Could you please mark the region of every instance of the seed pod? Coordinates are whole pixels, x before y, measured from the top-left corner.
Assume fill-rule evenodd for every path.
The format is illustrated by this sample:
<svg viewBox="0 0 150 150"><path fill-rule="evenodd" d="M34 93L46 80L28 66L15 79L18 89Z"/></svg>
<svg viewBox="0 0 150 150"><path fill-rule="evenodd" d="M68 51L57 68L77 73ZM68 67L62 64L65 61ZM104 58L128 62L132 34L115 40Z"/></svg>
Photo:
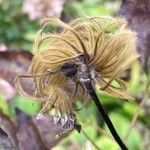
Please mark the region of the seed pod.
<svg viewBox="0 0 150 150"><path fill-rule="evenodd" d="M85 88L82 84L82 80L84 83L84 77L88 74L84 74L83 67L82 70L79 66L83 65L83 61L85 66L89 68L90 80L93 80L93 85L98 84L101 90L103 90L114 96L125 99L132 99L132 97L125 92L126 88L126 84L121 78L121 77L125 70L129 68L133 61L137 59L136 46L135 42L136 40L136 34L128 28L125 20L121 18L97 17L86 17L77 19L68 24L65 23L58 19L54 18L50 18L44 22L42 27L38 33L35 42L33 49L34 51L34 57L31 64L29 71L30 74L33 78L36 85L36 89L38 94L42 100L42 106L41 113L45 113L52 108L54 108L59 111L61 115L65 114L69 115L74 109L74 105L76 101L80 99L84 102L88 99L88 92L87 94ZM49 22L52 28L54 26L60 29L58 32L46 32ZM117 86L112 83L112 80L116 82ZM79 78L79 71L82 74ZM20 87L20 91L24 92L23 91ZM80 82L81 77L82 75L82 79Z"/></svg>

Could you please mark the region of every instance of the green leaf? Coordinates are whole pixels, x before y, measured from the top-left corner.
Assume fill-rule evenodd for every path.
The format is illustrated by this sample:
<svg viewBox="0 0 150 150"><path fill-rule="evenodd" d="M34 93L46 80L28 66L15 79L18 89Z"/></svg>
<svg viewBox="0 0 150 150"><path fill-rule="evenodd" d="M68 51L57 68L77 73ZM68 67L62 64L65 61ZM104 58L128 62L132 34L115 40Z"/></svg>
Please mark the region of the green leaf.
<svg viewBox="0 0 150 150"><path fill-rule="evenodd" d="M10 115L8 105L6 101L4 99L2 95L0 95L0 109L2 109L3 113L7 115Z"/></svg>
<svg viewBox="0 0 150 150"><path fill-rule="evenodd" d="M55 146L50 150L65 150L67 149L62 146L57 145L59 146Z"/></svg>
<svg viewBox="0 0 150 150"><path fill-rule="evenodd" d="M128 119L122 115L118 114L113 112L114 113L112 113L109 115L114 126L121 138L122 139L124 138L128 130L130 123ZM140 150L141 146L141 136L139 132L136 128L133 128L132 131L131 131L127 141L127 147L132 150ZM107 129L105 125L105 128L110 135L110 132L108 131L108 127Z"/></svg>
<svg viewBox="0 0 150 150"><path fill-rule="evenodd" d="M77 141L77 143L81 144L79 145L84 145L86 139L84 135L83 134L79 134L78 132L74 130L66 139L68 142L68 140L71 141L69 140L76 141Z"/></svg>
<svg viewBox="0 0 150 150"><path fill-rule="evenodd" d="M145 74L141 74L141 69L140 64L137 60L133 65L131 71L131 78L129 84L129 92L130 90L132 94L137 95L138 92L140 91L140 92L146 89L145 88L147 82L147 78Z"/></svg>
<svg viewBox="0 0 150 150"><path fill-rule="evenodd" d="M124 111L129 113L130 115L134 115L134 114L137 110L138 106L134 103L124 103L123 106Z"/></svg>
<svg viewBox="0 0 150 150"><path fill-rule="evenodd" d="M118 150L118 146L114 140L109 138L105 136L100 137L97 141L96 139L95 143L101 150Z"/></svg>
<svg viewBox="0 0 150 150"><path fill-rule="evenodd" d="M39 103L35 101L29 99L25 97L18 95L18 97L17 95L12 103L11 108L12 114L15 114L15 109L16 107L21 109L23 111L27 113L28 114L33 115L38 113L39 109Z"/></svg>
<svg viewBox="0 0 150 150"><path fill-rule="evenodd" d="M121 100L118 100L120 99L109 95L104 92L97 89L97 94L99 98L99 99L103 105L111 105L116 104L116 105L121 103Z"/></svg>
<svg viewBox="0 0 150 150"><path fill-rule="evenodd" d="M80 134L76 131L74 131L70 134L72 135L69 135L68 139L70 140L77 141L77 143L81 144L79 145L84 145L86 140L87 140L86 136L82 133L82 130ZM82 126L83 129L86 134L94 141L95 141L97 137L97 133L96 129L91 126L85 126L87 127L83 126L85 127Z"/></svg>
<svg viewBox="0 0 150 150"><path fill-rule="evenodd" d="M88 126L83 128L84 131L91 139L92 140L94 141L95 140L97 136L97 132L95 128L92 126Z"/></svg>

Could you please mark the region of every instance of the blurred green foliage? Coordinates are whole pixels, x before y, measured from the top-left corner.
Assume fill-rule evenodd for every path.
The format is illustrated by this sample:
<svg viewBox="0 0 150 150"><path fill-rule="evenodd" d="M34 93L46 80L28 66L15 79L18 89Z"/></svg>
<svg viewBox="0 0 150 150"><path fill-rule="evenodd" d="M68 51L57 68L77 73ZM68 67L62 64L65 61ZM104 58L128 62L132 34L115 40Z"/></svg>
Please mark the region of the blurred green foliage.
<svg viewBox="0 0 150 150"><path fill-rule="evenodd" d="M22 12L22 6L23 0L12 0L14 1L6 0L0 0L0 41L1 45L3 43L7 46L11 48L17 49L21 49L30 50L32 46L33 38L35 35L35 34L39 28L38 22L29 20L27 16Z"/></svg>
<svg viewBox="0 0 150 150"><path fill-rule="evenodd" d="M33 21L29 20L27 16L21 11L23 0L12 0L14 1L6 0L0 0L0 42L11 48L15 48L22 49L31 50L33 40L35 35L39 28L39 24L37 21ZM103 150L118 150L118 146L111 137L100 133L96 127L92 123L97 124L103 128L106 133L110 135L110 134L102 119L97 110L93 104L92 104L87 107L77 112L79 122L82 124L82 128L99 147ZM111 119L113 122L115 127L122 138L124 137L127 130L130 124L132 118L138 107L138 105L133 102L129 103L110 96L103 92L97 91L99 98L109 114ZM68 17L72 18L80 16L86 16L109 15L113 15L117 13L117 9L111 8L107 6L119 6L120 1L113 1L109 0L105 1L95 0L83 0L81 1L75 1L72 3L69 2L64 5L64 11L67 16ZM15 107L18 107L27 113L33 115L37 114L39 110L39 104L22 96L18 95L12 102L9 107L2 96L0 96L0 107L5 113L11 117L15 117ZM133 66L131 70L131 76L129 90L134 97L139 93L144 91L146 84L147 80L145 75L141 73L141 69L140 65L137 61ZM65 150L65 146L67 145L68 141L75 141L83 148L87 140L83 133L79 134L74 130L69 137L64 140L57 146L52 150ZM131 133L128 139L127 144L130 150L141 150L142 142L142 137L140 133L137 128L134 128ZM145 124L150 127L150 120L148 120L146 115L144 111L142 111L139 116L139 120ZM79 102L79 107L82 107L80 103Z"/></svg>
<svg viewBox="0 0 150 150"><path fill-rule="evenodd" d="M10 106L10 112L14 117L15 115L15 109L16 107L20 109L26 113L30 115L36 115L38 113L39 109L39 103L36 101L34 101L25 97L19 95L15 97Z"/></svg>
<svg viewBox="0 0 150 150"><path fill-rule="evenodd" d="M0 96L0 108L3 112L4 113L9 116L10 115L9 110L9 108L6 101L5 101L3 96L1 94Z"/></svg>

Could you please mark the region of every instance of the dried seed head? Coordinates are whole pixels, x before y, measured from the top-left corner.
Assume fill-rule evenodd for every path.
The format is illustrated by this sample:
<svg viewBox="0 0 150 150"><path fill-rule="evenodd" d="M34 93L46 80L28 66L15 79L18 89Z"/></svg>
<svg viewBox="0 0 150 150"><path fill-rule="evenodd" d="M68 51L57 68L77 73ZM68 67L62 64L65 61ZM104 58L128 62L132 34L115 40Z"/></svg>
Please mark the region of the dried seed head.
<svg viewBox="0 0 150 150"><path fill-rule="evenodd" d="M75 70L79 70L78 66L83 63L90 68L90 74L95 82L99 85L101 89L107 92L112 95L125 99L133 99L125 92L126 86L125 82L120 78L122 74L125 70L129 68L132 63L138 56L136 53L136 37L135 33L128 28L125 20L120 18L96 17L86 17L84 18L80 18L75 20L69 24L64 23L58 19L52 18L48 19L43 25L41 29L38 33L35 42L33 50L34 50L34 57L31 64L29 71L33 77L36 85L36 89L38 94L42 99L42 108L41 113L44 113L54 107L57 111L58 109L61 114L70 114L76 101L79 99L86 101L88 99L88 95L85 90L81 82L75 82L78 80L74 78ZM48 33L44 32L47 27L49 23L55 25L59 28L59 32ZM116 88L112 83L114 80L119 84ZM63 65L63 73L59 70ZM66 71L70 72L69 76ZM68 68L66 64L70 64ZM74 67L74 71L70 69ZM72 72L68 71L69 68Z"/></svg>

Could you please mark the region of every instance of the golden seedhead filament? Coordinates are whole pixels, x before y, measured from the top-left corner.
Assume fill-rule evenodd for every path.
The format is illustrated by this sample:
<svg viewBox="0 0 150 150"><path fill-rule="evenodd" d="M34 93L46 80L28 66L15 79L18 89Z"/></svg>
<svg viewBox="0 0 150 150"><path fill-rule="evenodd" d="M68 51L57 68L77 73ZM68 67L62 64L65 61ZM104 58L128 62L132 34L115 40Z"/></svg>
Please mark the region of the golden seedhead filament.
<svg viewBox="0 0 150 150"><path fill-rule="evenodd" d="M126 93L126 89L127 85L121 78L124 73L124 71L128 69L132 63L138 56L136 52L136 36L134 32L129 29L125 20L121 18L99 17L86 17L77 19L67 24L56 18L50 18L46 20L37 35L33 49L34 53L34 57L31 63L29 71L30 76L33 77L36 87L36 91L37 95L34 96L41 100L42 106L39 116L40 117L54 107L62 116L65 115L69 116L73 112L76 100L81 100L84 104L89 99L89 95L87 92L83 83L87 82L89 80L91 81L93 86L96 84L98 85L100 90L103 90L112 95L124 99L132 100L132 97ZM45 32L53 27L57 28L57 32ZM25 93L21 87L19 83L19 77L18 80L18 87L22 93ZM118 85L111 84L114 80Z"/></svg>

